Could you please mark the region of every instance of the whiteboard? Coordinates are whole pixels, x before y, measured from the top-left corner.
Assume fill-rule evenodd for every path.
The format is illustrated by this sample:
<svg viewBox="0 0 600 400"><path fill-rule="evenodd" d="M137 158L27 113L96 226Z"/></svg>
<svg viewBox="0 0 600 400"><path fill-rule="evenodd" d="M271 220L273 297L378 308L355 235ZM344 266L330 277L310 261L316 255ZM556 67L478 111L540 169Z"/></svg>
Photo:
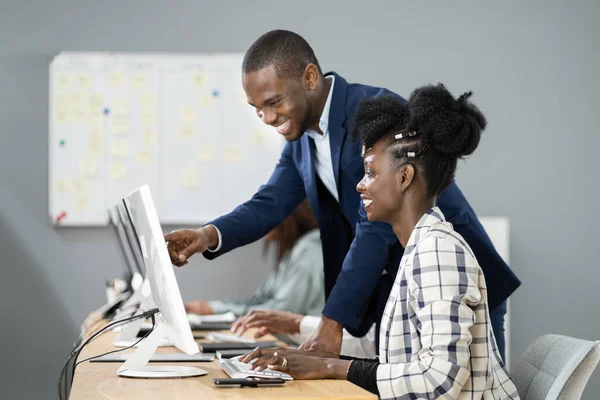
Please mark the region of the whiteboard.
<svg viewBox="0 0 600 400"><path fill-rule="evenodd" d="M272 127L264 125L247 102L241 83L242 53L180 54L87 53L66 52L56 55L49 67L49 212L51 221L58 226L99 226L108 224L108 208L143 184L150 186L162 224L201 224L226 213L250 198L269 177L283 149L284 141Z"/></svg>

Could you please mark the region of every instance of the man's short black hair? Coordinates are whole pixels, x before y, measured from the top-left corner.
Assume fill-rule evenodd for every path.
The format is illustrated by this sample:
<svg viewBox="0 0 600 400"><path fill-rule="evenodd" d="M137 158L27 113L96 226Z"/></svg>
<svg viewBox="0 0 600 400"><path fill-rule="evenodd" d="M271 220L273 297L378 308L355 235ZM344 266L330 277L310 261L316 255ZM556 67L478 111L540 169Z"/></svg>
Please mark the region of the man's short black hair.
<svg viewBox="0 0 600 400"><path fill-rule="evenodd" d="M321 75L322 73L320 66L312 48L304 38L294 32L283 30L273 30L264 34L253 43L246 53L243 62L243 72L246 73L257 71L271 65L274 66L278 77L283 78L301 78L307 65L312 63L316 65Z"/></svg>

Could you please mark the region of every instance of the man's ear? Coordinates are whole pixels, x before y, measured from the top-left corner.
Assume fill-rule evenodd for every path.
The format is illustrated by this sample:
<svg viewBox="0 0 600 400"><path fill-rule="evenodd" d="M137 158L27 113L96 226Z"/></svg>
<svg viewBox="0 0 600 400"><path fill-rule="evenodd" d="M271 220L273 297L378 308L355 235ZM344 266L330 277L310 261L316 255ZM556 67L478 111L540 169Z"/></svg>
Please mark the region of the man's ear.
<svg viewBox="0 0 600 400"><path fill-rule="evenodd" d="M396 173L396 178L398 187L402 192L406 190L411 184L414 178L415 174L415 168L413 164L406 164L401 166Z"/></svg>
<svg viewBox="0 0 600 400"><path fill-rule="evenodd" d="M312 91L316 89L318 84L319 73L318 68L315 64L310 63L306 67L303 76L303 84L307 90Z"/></svg>

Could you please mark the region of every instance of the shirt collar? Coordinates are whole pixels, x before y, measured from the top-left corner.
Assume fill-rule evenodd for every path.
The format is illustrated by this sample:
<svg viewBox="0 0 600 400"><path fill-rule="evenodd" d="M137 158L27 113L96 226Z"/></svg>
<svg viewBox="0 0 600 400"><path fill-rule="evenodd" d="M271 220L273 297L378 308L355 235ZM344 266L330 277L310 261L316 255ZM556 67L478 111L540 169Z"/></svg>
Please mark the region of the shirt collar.
<svg viewBox="0 0 600 400"><path fill-rule="evenodd" d="M431 227L437 224L446 222L444 215L438 207L433 207L426 212L420 219L417 223L412 232L406 246L404 255L410 255L416 246L421 240L425 234L429 231Z"/></svg>
<svg viewBox="0 0 600 400"><path fill-rule="evenodd" d="M332 75L324 77L331 80L331 84L326 102L319 120L319 128L323 133L322 135L313 129L308 129L305 133L309 136L315 140L322 140L326 138L328 134L328 126L329 116L332 98L333 91L335 82L335 76Z"/></svg>

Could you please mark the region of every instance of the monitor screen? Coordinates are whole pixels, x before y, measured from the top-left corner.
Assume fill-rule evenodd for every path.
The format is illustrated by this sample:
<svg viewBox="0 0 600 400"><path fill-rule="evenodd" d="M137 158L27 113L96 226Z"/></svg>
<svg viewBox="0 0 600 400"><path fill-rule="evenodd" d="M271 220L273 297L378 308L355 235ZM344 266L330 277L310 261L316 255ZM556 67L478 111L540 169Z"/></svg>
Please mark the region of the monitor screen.
<svg viewBox="0 0 600 400"><path fill-rule="evenodd" d="M132 230L138 241L153 299L160 312L159 318L168 326L170 333L169 337L181 350L191 354L198 352L198 347L193 337L184 307L174 270L169 255L153 200L148 186L143 186L124 199L124 203L132 224Z"/></svg>

